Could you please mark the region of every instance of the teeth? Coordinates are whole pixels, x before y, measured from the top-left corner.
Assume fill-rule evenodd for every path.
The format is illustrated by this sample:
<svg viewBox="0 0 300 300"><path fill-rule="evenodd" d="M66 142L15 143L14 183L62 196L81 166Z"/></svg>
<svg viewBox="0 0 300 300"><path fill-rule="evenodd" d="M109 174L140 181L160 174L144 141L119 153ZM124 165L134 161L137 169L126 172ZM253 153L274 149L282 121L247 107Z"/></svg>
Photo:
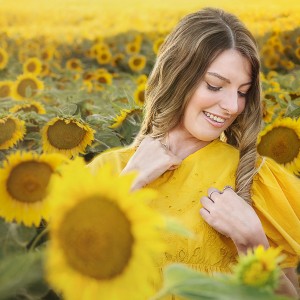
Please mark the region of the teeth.
<svg viewBox="0 0 300 300"><path fill-rule="evenodd" d="M207 112L204 112L205 115L211 119L215 121L220 123L224 123L225 121L225 119L218 117Z"/></svg>

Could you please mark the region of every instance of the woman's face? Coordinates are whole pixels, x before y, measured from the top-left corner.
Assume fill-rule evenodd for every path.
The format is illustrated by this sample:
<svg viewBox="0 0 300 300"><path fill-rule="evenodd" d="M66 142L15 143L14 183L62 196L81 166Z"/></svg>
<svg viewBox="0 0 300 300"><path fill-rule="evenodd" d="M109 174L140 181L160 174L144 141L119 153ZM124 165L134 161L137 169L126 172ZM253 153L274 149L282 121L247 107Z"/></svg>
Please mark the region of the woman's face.
<svg viewBox="0 0 300 300"><path fill-rule="evenodd" d="M212 62L191 98L185 110L181 125L182 125L187 133L199 140L208 142L218 138L223 131L230 126L237 117L244 110L246 101L246 95L251 85L251 66L248 60L244 57L236 50L231 49L224 51Z"/></svg>

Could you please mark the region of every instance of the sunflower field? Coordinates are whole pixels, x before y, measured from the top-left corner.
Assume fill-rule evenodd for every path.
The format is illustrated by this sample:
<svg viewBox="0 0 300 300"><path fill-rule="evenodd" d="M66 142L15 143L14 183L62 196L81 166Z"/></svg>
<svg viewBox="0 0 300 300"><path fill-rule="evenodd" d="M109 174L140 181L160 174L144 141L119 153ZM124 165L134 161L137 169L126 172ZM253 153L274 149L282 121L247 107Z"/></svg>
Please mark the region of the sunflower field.
<svg viewBox="0 0 300 300"><path fill-rule="evenodd" d="M148 78L160 47L168 33L183 16L206 6L219 7L236 14L256 37L261 55L264 121L257 145L258 152L275 160L296 176L300 177L300 1L262 1L254 0L242 5L237 0L186 0L145 1L133 0L54 0L48 1L28 0L0 1L0 246L0 299L89 299L147 299L155 294L152 286L160 275L156 274L155 257L164 247L159 231L174 230L182 234L189 234L177 224L171 224L148 208L145 201L156 197L154 192L146 189L129 194L132 176L114 177L108 168L93 176L86 169L85 165L96 155L111 148L129 145L138 133L143 115L144 94ZM182 292L180 278L214 286L214 300L228 293L230 299L233 285L243 299L287 299L273 294L279 272L276 263L280 261L280 255L274 250L265 253L260 248L240 261L233 275L216 281L176 265L165 271L167 286L157 296L157 300L171 292L188 299L210 299L201 294L189 298L190 292ZM270 267L264 278L254 279L251 272L252 263L260 266L267 263ZM99 215L103 221L99 227ZM196 288L188 285L192 291ZM103 243L103 236L108 237Z"/></svg>

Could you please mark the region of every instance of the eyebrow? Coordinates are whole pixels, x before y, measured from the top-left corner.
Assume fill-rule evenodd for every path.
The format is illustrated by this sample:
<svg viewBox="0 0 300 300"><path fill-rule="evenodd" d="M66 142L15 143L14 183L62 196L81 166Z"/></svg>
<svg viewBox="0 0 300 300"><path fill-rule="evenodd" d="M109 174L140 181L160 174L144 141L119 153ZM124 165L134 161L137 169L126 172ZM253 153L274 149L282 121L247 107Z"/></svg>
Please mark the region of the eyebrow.
<svg viewBox="0 0 300 300"><path fill-rule="evenodd" d="M211 72L207 72L208 75L214 76L230 84L231 83L230 80L224 77L217 73ZM242 84L241 86L249 85L253 83L251 82L247 82L249 83Z"/></svg>

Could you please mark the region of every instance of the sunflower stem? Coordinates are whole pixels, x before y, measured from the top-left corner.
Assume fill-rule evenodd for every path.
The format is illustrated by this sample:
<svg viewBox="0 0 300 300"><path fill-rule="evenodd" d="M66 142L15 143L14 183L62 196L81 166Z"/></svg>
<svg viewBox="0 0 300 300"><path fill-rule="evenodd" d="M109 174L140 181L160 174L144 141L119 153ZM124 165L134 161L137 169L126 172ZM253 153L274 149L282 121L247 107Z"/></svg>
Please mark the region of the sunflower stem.
<svg viewBox="0 0 300 300"><path fill-rule="evenodd" d="M33 241L31 245L30 244L29 252L33 250L34 250L38 243L49 231L48 227L47 226L44 230L39 233Z"/></svg>

